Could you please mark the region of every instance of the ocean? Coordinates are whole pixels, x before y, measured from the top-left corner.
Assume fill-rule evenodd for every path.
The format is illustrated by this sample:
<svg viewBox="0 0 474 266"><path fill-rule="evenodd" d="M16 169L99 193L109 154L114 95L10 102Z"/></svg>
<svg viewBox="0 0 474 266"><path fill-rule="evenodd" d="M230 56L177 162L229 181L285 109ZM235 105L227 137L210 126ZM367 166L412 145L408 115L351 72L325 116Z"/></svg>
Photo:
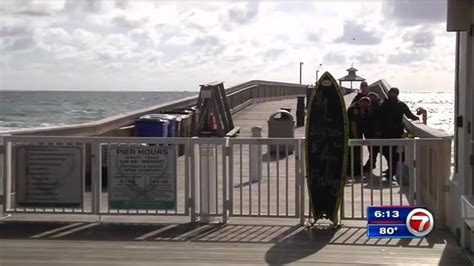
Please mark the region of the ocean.
<svg viewBox="0 0 474 266"><path fill-rule="evenodd" d="M421 107L427 110L427 125L434 128L440 129L451 135L454 135L454 92L405 92L401 91L399 98L407 104L412 112L415 113L416 108Z"/></svg>
<svg viewBox="0 0 474 266"><path fill-rule="evenodd" d="M8 130L41 127L58 126L88 122L131 111L195 95L198 92L96 92L74 91L0 91L0 132ZM400 97L410 108L414 112L417 107L424 107L428 112L428 126L444 130L450 134L454 133L454 93L446 92L402 92Z"/></svg>
<svg viewBox="0 0 474 266"><path fill-rule="evenodd" d="M144 108L195 95L197 92L113 92L65 91L0 91L0 132L7 130L31 128L57 126L89 122L119 114Z"/></svg>

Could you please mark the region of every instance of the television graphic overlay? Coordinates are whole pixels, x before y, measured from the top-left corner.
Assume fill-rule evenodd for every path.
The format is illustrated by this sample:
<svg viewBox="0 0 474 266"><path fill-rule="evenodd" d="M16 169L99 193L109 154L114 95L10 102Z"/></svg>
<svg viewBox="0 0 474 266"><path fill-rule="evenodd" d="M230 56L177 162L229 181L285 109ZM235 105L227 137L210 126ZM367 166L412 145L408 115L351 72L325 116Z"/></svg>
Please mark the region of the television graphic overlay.
<svg viewBox="0 0 474 266"><path fill-rule="evenodd" d="M369 238L420 238L425 237L434 229L434 219L432 214L427 208L411 206L372 206L367 208L367 232Z"/></svg>

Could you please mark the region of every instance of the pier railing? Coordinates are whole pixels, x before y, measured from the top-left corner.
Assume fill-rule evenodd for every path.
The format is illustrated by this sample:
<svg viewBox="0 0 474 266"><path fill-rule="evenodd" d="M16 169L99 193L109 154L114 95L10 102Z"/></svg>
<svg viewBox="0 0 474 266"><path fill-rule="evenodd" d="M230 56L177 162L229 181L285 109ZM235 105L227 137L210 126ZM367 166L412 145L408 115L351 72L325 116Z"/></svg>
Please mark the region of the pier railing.
<svg viewBox="0 0 474 266"><path fill-rule="evenodd" d="M80 215L107 216L138 216L174 217L190 221L206 221L218 219L224 222L233 217L274 218L294 218L302 224L309 215L309 209L304 166L304 139L240 138L119 138L94 137L4 136L3 141L3 210L4 214L35 216L41 214L60 214L66 216ZM373 205L412 205L425 206L433 212L439 226L444 224L442 200L427 198L430 193L441 193L442 187L442 139L403 139L375 140L350 140L351 158L352 163L345 181L341 219L366 219L366 207ZM140 182L136 177L155 169L156 164L166 171L168 176L175 176L162 182L171 186L164 193L175 193L174 203L168 207L154 204L140 206L127 204L136 200L133 196ZM164 150L174 150L165 161L161 156L158 162L150 161L156 158L110 155L112 149L118 152L121 148ZM381 155L371 158L368 153L377 149L395 150L400 159L396 166L391 167L396 173L384 177L383 170L389 166ZM378 160L372 171L362 176L355 174L354 168L374 159ZM426 183L423 170L432 163L438 166L432 174L435 178ZM87 145L91 151L91 164L87 165L83 159ZM57 180L42 181L40 175L50 170L50 176L55 176ZM46 205L41 193L46 189L51 197ZM427 147L434 156L426 161L423 152ZM63 199L73 200L77 205L65 207ZM61 164L67 164L70 172L62 172ZM119 192L119 199L111 198L111 191ZM356 162L356 152L360 153L361 160ZM102 158L104 149L108 150L106 159ZM142 166L147 164L148 159L153 165L148 168ZM133 160L142 160L142 163L134 164ZM396 154L388 152L388 158ZM162 171L157 176L166 175ZM159 198L163 195L150 195ZM146 186L154 186L152 182ZM58 204L50 204L56 200Z"/></svg>
<svg viewBox="0 0 474 266"><path fill-rule="evenodd" d="M132 136L134 129L130 127L140 116L151 113L157 113L178 108L185 108L194 106L197 103L198 95L162 104L126 113L117 115L96 121L73 125L61 126L45 128L38 128L17 130L7 133L11 135L60 136L99 136L103 135L112 136ZM276 100L295 97L301 95L305 95L307 86L305 85L289 83L258 80L253 80L236 86L231 87L225 90L230 109L234 113L254 103L271 100Z"/></svg>

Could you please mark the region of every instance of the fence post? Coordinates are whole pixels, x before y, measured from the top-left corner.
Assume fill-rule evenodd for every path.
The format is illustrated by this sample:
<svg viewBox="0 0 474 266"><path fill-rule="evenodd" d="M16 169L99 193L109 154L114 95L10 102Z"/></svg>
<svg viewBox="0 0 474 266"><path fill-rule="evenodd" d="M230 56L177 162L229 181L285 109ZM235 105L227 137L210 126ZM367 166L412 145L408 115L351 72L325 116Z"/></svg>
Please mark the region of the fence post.
<svg viewBox="0 0 474 266"><path fill-rule="evenodd" d="M442 168L441 170L442 162L441 147L440 147L442 143L441 141L436 141L435 149L436 153L436 173L437 171L436 180L436 189L437 187L436 196L436 216L438 219L437 227L440 228L444 227L444 214L441 210L442 203L444 203L444 194L442 188Z"/></svg>
<svg viewBox="0 0 474 266"><path fill-rule="evenodd" d="M421 166L422 162L421 157L421 146L419 143L420 140L415 140L415 156L416 160L415 171L415 201L416 205L421 205L422 203L421 181Z"/></svg>
<svg viewBox="0 0 474 266"><path fill-rule="evenodd" d="M298 160L298 166L297 166L299 174L295 177L298 183L299 194L298 197L295 197L299 203L299 208L296 209L299 211L300 223L300 225L304 225L305 221L305 179L306 181L305 174L305 155L304 151L305 139L303 136L302 138L298 140L297 151L298 152L294 153L299 155L299 158L294 158Z"/></svg>
<svg viewBox="0 0 474 266"><path fill-rule="evenodd" d="M12 147L11 142L8 142L4 140L4 146L3 144L4 149L4 153L3 155L4 159L3 172L3 206L3 212L6 213L11 207L11 183L12 177L11 173L12 163L12 150L11 152Z"/></svg>
<svg viewBox="0 0 474 266"><path fill-rule="evenodd" d="M101 150L100 143L91 143L91 178L92 190L91 188L92 196L92 204L91 209L92 213L98 215L100 221L101 203L102 182L101 167L102 162L101 155Z"/></svg>
<svg viewBox="0 0 474 266"><path fill-rule="evenodd" d="M258 144L252 145L254 144L250 144L250 174L251 174L250 178L252 182L255 181L260 181L262 177L262 169L261 152ZM262 127L258 126L254 127L253 126L251 130L252 132L252 138L261 138L262 136Z"/></svg>
<svg viewBox="0 0 474 266"><path fill-rule="evenodd" d="M405 146L407 149L405 154L406 156L406 160L408 165L409 171L408 170L409 175L409 179L408 177L409 182L408 186L409 190L409 203L410 205L414 205L415 199L414 191L415 185L415 175L414 177L415 169L415 163L414 163L417 158L413 156L415 156L414 152L415 140L413 139L410 143Z"/></svg>
<svg viewBox="0 0 474 266"><path fill-rule="evenodd" d="M228 186L227 184L228 180L228 174L227 170L228 162L228 155L230 155L226 152L229 150L228 144L229 146L229 137L227 137L223 139L223 141L221 150L222 152L222 188L223 192L222 207L223 216L222 217L222 221L223 223L227 223L228 217L228 193L227 194Z"/></svg>
<svg viewBox="0 0 474 266"><path fill-rule="evenodd" d="M190 192L191 196L190 209L191 214L190 217L190 222L195 224L196 220L196 207L198 199L196 197L196 163L195 144L192 140L198 138L196 137L192 137L189 143L189 151L191 168L190 175Z"/></svg>
<svg viewBox="0 0 474 266"><path fill-rule="evenodd" d="M228 199L226 203L228 211L229 211L229 216L233 216L233 194L234 174L234 160L233 145L232 141L229 139L227 140L228 144L228 173L228 187L229 191L228 195Z"/></svg>
<svg viewBox="0 0 474 266"><path fill-rule="evenodd" d="M185 195L185 200L184 205L185 211L185 215L189 215L190 210L190 206L192 203L192 199L190 193L190 164L189 160L190 154L190 142L188 137L184 145L184 163L185 167L184 171Z"/></svg>

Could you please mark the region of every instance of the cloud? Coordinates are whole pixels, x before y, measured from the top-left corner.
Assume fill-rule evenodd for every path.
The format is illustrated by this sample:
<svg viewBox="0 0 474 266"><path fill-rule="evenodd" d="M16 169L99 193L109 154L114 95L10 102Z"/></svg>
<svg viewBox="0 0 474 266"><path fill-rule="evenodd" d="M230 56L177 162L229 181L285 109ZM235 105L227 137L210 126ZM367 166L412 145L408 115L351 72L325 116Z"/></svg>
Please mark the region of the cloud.
<svg viewBox="0 0 474 266"><path fill-rule="evenodd" d="M320 34L315 32L309 32L307 36L307 40L309 40L311 42L319 42L321 39Z"/></svg>
<svg viewBox="0 0 474 266"><path fill-rule="evenodd" d="M398 50L397 52L389 55L387 59L388 64L405 65L421 61L424 59L428 56L427 52L422 50L410 51Z"/></svg>
<svg viewBox="0 0 474 266"><path fill-rule="evenodd" d="M102 10L103 3L102 1L88 0L83 0L79 1L73 0L66 0L64 7L65 11L72 12L80 12L93 13L97 13Z"/></svg>
<svg viewBox="0 0 474 266"><path fill-rule="evenodd" d="M244 24L248 23L258 15L259 7L259 3L257 2L248 2L243 9L237 8L233 8L228 11L228 15L230 20L238 24Z"/></svg>
<svg viewBox="0 0 474 266"><path fill-rule="evenodd" d="M346 57L343 53L337 52L329 52L325 54L323 58L323 61L327 63L345 63L346 59Z"/></svg>
<svg viewBox="0 0 474 266"><path fill-rule="evenodd" d="M435 37L433 33L429 31L420 32L418 31L408 31L408 32L404 34L402 38L404 42L406 42L411 43L411 47L414 48L424 48L428 49L434 46Z"/></svg>
<svg viewBox="0 0 474 266"><path fill-rule="evenodd" d="M265 51L263 55L265 59L269 60L273 60L278 59L281 55L285 53L285 50L283 49L277 48L273 48L266 51Z"/></svg>
<svg viewBox="0 0 474 266"><path fill-rule="evenodd" d="M226 30L230 30L237 26L248 24L256 19L259 12L259 8L260 2L249 2L244 5L240 5L235 7L230 8L225 16L221 16L222 25Z"/></svg>
<svg viewBox="0 0 474 266"><path fill-rule="evenodd" d="M0 5L0 10L8 14L13 14L22 16L41 17L53 15L57 11L64 9L64 4L60 1L32 1L28 0L24 1L16 0L18 1L3 1Z"/></svg>
<svg viewBox="0 0 474 266"><path fill-rule="evenodd" d="M28 50L34 47L35 43L32 37L22 37L18 38L10 38L4 41L2 46L1 47L2 50L9 51L23 51Z"/></svg>
<svg viewBox="0 0 474 266"><path fill-rule="evenodd" d="M381 43L382 39L382 33L370 28L366 25L355 21L350 20L344 22L343 32L341 36L335 39L335 42L342 43L360 45L375 45Z"/></svg>
<svg viewBox="0 0 474 266"><path fill-rule="evenodd" d="M301 13L314 13L315 10L314 3L308 2L300 2L297 4L290 2L279 2L281 3L276 3L275 10L286 12L292 14Z"/></svg>
<svg viewBox="0 0 474 266"><path fill-rule="evenodd" d="M364 52L366 53L361 53L354 56L354 58L358 63L363 64L373 64L381 62L381 55L370 52Z"/></svg>
<svg viewBox="0 0 474 266"><path fill-rule="evenodd" d="M215 36L210 35L208 36L200 36L193 40L192 45L199 47L211 47L216 46L220 43L219 39Z"/></svg>
<svg viewBox="0 0 474 266"><path fill-rule="evenodd" d="M7 25L5 24L0 27L0 37L9 37L26 35L31 33L31 29L27 26L23 25Z"/></svg>
<svg viewBox="0 0 474 266"><path fill-rule="evenodd" d="M430 56L432 48L435 46L435 37L432 31L420 31L417 29L413 29L405 32L402 36L402 45L397 49L395 53L390 54L387 59L387 62L391 64L400 64L398 65L410 64L422 61Z"/></svg>
<svg viewBox="0 0 474 266"><path fill-rule="evenodd" d="M125 10L128 7L129 3L127 0L117 0L115 3L115 7L121 9Z"/></svg>
<svg viewBox="0 0 474 266"><path fill-rule="evenodd" d="M215 36L211 35L206 35L208 36L199 36L194 39L191 45L195 48L191 50L193 54L194 52L198 57L201 56L209 56L214 57L220 55L224 51L225 47L225 46L220 39Z"/></svg>
<svg viewBox="0 0 474 266"><path fill-rule="evenodd" d="M37 17L42 17L51 15L51 13L47 11L41 11L25 10L26 11L21 11L16 13L16 14L21 15Z"/></svg>
<svg viewBox="0 0 474 266"><path fill-rule="evenodd" d="M296 3L256 2L159 3L152 1L124 1L120 0L84 1L75 0L66 2L56 1L28 1L24 3L0 5L0 48L2 67L1 71L6 83L14 89L24 86L29 82L32 88L68 89L72 87L66 78L73 77L78 81L74 88L100 89L104 86L127 90L136 84L147 90L188 88L195 88L198 83L217 76L227 81L228 86L256 78L267 78L298 83L297 62L305 62L303 82L314 82L314 66L322 62L321 71L330 71L336 76L343 76L348 65L355 62L368 75L389 79L391 83L403 82L414 70L414 64L419 68L445 66L452 72L454 59L454 35L447 34L441 24L428 24L406 27L385 19L387 10L384 3L344 3L338 2ZM449 87L451 80L426 80L426 87ZM37 80L29 78L36 74L42 78ZM46 80L55 80L54 84L49 84ZM392 10L390 14L399 14Z"/></svg>
<svg viewBox="0 0 474 266"><path fill-rule="evenodd" d="M444 0L439 0L435 1L431 0L419 0L415 1L403 0L392 1L394 0L384 2L383 7L383 12L386 19L395 21L398 25L405 26L416 25L430 23L440 23L446 21L447 7L447 2Z"/></svg>
<svg viewBox="0 0 474 266"><path fill-rule="evenodd" d="M112 24L117 27L124 29L131 29L138 28L144 25L147 21L147 19L146 18L138 19L130 18L126 16L120 15L116 15L118 16L113 17L111 21Z"/></svg>

